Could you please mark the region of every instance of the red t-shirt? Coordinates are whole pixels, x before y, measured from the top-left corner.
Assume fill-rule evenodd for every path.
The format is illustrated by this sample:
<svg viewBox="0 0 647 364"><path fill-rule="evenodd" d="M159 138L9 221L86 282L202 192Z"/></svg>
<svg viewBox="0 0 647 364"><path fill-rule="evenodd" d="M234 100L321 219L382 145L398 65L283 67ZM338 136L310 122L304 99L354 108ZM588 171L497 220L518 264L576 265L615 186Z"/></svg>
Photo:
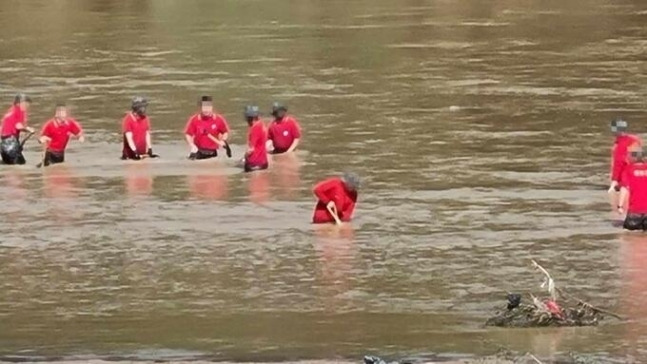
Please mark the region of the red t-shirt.
<svg viewBox="0 0 647 364"><path fill-rule="evenodd" d="M623 134L616 137L612 151L611 179L614 181L620 182L623 175L623 171L628 163L628 152L631 146L641 146L642 142L638 136L630 134Z"/></svg>
<svg viewBox="0 0 647 364"><path fill-rule="evenodd" d="M138 154L144 154L147 152L146 133L150 131L150 122L147 116L140 118L139 116L129 112L124 118L122 124L122 132L124 135L124 150L130 150L130 148L125 137L125 133L130 132L133 134L133 140Z"/></svg>
<svg viewBox="0 0 647 364"><path fill-rule="evenodd" d="M629 191L628 213L644 214L647 213L647 163L639 162L638 163L628 164L625 168L621 179L623 187L626 187Z"/></svg>
<svg viewBox="0 0 647 364"><path fill-rule="evenodd" d="M262 166L268 164L266 145L267 139L267 133L264 125L262 121L257 121L248 129L248 146L254 149L252 153L246 157L247 163L253 166Z"/></svg>
<svg viewBox="0 0 647 364"><path fill-rule="evenodd" d="M296 139L301 137L301 133L300 126L296 119L290 116L285 116L279 123L275 120L271 122L268 132L268 139L272 141L275 151L279 153L287 151L295 140Z"/></svg>
<svg viewBox="0 0 647 364"><path fill-rule="evenodd" d="M219 145L210 138L209 135L218 138L219 134L229 133L229 127L227 121L223 116L216 114L206 117L199 113L192 116L187 122L184 133L193 137L194 139L194 144L200 149L213 151L218 149Z"/></svg>
<svg viewBox="0 0 647 364"><path fill-rule="evenodd" d="M329 201L334 201L336 206L339 217L341 221L350 221L357 201L357 191L349 191L341 178L330 178L319 183L314 188L314 193L317 197L318 201L315 207L313 218L313 223L329 223L335 221L331 214L327 210L326 206Z"/></svg>
<svg viewBox="0 0 647 364"><path fill-rule="evenodd" d="M63 152L67 145L71 135L79 135L83 130L76 120L69 118L59 122L55 119L51 119L46 122L41 131L41 135L44 136L49 137L51 140L48 147L48 150L56 152Z"/></svg>
<svg viewBox="0 0 647 364"><path fill-rule="evenodd" d="M2 120L2 128L0 135L4 137L12 136L19 137L19 132L16 127L17 123L22 123L26 128L27 124L27 113L20 109L19 105L13 105L4 116Z"/></svg>

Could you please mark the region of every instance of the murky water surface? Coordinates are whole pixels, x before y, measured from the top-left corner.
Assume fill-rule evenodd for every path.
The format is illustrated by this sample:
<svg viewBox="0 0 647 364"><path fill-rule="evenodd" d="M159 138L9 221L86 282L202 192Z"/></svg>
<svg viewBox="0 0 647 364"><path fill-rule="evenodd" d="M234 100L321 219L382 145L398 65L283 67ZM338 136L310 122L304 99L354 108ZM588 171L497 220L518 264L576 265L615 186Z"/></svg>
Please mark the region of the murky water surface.
<svg viewBox="0 0 647 364"><path fill-rule="evenodd" d="M0 169L0 358L93 358L264 360L355 358L368 352L393 357L484 355L503 347L548 358L573 351L617 360L647 359L647 236L622 234L610 224L605 188L611 139L606 123L619 114L629 119L636 133L645 131L647 3L640 0L402 0L72 1L5 0L0 3L0 93L7 106L17 89L33 95L32 125L40 126L52 113L57 100L68 100L89 134L85 146L72 142L66 165L37 170L39 145L28 142L28 166ZM213 94L218 109L230 120L235 156L242 156L246 130L240 113L247 102L257 102L266 112L273 99L285 102L305 127L304 144L297 155L274 159L268 172L244 175L228 159L199 163L187 162L181 132L199 94ZM538 291L541 277L530 268L529 258L537 259L552 272L559 286L629 317L626 323L607 322L599 327L556 330L505 330L481 326L508 291ZM365 177L355 222L342 228L314 227L309 222L313 201L310 188L318 179L350 168ZM148 95L158 161L120 162L119 123L134 94Z"/></svg>

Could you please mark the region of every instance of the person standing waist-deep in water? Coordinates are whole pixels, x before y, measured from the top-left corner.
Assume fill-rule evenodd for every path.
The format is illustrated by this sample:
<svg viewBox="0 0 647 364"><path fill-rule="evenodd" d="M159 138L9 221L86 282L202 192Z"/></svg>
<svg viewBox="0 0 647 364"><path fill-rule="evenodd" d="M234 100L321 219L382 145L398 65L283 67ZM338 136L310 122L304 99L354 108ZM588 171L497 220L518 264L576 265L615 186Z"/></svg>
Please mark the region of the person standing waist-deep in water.
<svg viewBox="0 0 647 364"><path fill-rule="evenodd" d="M640 147L633 147L629 152L629 164L624 168L620 186L620 200L617 207L618 213L622 215L625 212L623 206L627 206L627 213L623 227L629 230L647 230L647 163L644 150Z"/></svg>
<svg viewBox="0 0 647 364"><path fill-rule="evenodd" d="M268 134L268 138L272 143L273 148L272 153L275 154L279 154L293 152L299 144L301 136L301 128L297 120L292 116L287 114L287 107L275 101L272 106L272 114L274 118L269 127Z"/></svg>
<svg viewBox="0 0 647 364"><path fill-rule="evenodd" d="M266 145L267 141L267 132L264 124L260 117L259 108L256 106L249 105L245 107L244 115L249 127L247 139L248 139L248 144L243 163L245 172L249 172L257 170L263 170L268 168L268 161Z"/></svg>
<svg viewBox="0 0 647 364"><path fill-rule="evenodd" d="M622 182L623 172L628 164L628 153L631 148L637 148L642 147L642 142L638 136L627 133L628 127L628 122L619 118L611 121L611 130L615 137L614 143L611 154L610 179L610 186L608 190L610 197L610 201L612 209L616 209L619 201L618 193Z"/></svg>
<svg viewBox="0 0 647 364"><path fill-rule="evenodd" d="M358 192L360 185L360 179L355 173L345 173L340 177L336 177L330 178L316 184L313 191L318 201L313 214L313 223L334 223L339 224L342 222L347 222L351 220L358 198Z"/></svg>
<svg viewBox="0 0 647 364"><path fill-rule="evenodd" d="M14 98L13 105L3 117L0 135L0 155L4 164L25 164L26 162L22 152L22 146L19 139L20 133L25 131L29 133L34 133L34 129L27 125L28 111L31 100L26 94L17 94Z"/></svg>
<svg viewBox="0 0 647 364"><path fill-rule="evenodd" d="M196 160L207 159L217 157L219 148L224 147L230 158L231 154L227 141L229 134L229 127L225 118L221 115L214 113L212 98L211 96L202 96L199 102L200 111L196 114L190 117L184 130L185 138L190 149L189 159Z"/></svg>
<svg viewBox="0 0 647 364"><path fill-rule="evenodd" d="M68 110L65 104L61 103L56 106L54 118L47 121L42 128L39 141L44 147L44 153L42 165L47 166L51 164L64 163L65 151L71 136L76 137L82 144L84 141L84 137L81 125L75 119L68 117Z"/></svg>
<svg viewBox="0 0 647 364"><path fill-rule="evenodd" d="M131 105L131 112L127 113L122 122L123 146L122 155L121 159L125 160L129 159L138 160L145 156L153 158L159 157L152 150L152 146L150 129L150 121L147 115L147 111L148 101L143 97L138 96L133 98Z"/></svg>

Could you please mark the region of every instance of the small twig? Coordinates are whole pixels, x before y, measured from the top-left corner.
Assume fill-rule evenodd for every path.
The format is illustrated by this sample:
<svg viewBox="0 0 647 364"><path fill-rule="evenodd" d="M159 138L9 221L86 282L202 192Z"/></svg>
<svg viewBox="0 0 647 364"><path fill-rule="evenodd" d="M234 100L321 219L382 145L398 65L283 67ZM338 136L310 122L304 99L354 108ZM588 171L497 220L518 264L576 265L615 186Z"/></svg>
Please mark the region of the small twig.
<svg viewBox="0 0 647 364"><path fill-rule="evenodd" d="M542 364L544 363L537 358L537 357L530 353L527 353L526 355L533 359L537 364Z"/></svg>
<svg viewBox="0 0 647 364"><path fill-rule="evenodd" d="M601 309L586 302L578 298L572 296L568 294L561 289L560 288L556 288L556 289L559 293L559 294L568 299L574 300L578 302L580 304L593 310L601 313L606 314L620 320L624 320L624 318L620 315L616 313L607 310Z"/></svg>

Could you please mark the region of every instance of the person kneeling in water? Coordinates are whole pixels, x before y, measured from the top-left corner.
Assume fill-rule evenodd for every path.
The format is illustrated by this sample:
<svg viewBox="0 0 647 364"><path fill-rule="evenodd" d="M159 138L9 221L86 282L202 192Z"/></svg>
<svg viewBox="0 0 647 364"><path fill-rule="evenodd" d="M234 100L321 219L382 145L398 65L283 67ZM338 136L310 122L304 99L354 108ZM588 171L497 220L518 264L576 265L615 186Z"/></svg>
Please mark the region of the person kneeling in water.
<svg viewBox="0 0 647 364"><path fill-rule="evenodd" d="M645 151L641 148L635 148L629 151L629 159L630 163L625 167L621 181L620 196L619 202L617 208L620 214L624 213L623 208L628 199L627 212L623 227L628 230L647 230L647 162L645 159Z"/></svg>
<svg viewBox="0 0 647 364"><path fill-rule="evenodd" d="M318 183L314 188L313 192L318 200L313 215L313 223L329 223L333 222L339 224L350 221L355 208L358 196L358 190L360 186L360 179L355 173L344 173L341 178L336 177L330 178Z"/></svg>
<svg viewBox="0 0 647 364"><path fill-rule="evenodd" d="M64 159L65 150L71 136L75 136L82 144L84 141L82 127L75 119L68 117L68 111L66 105L62 104L57 104L54 118L47 121L42 128L39 142L44 145L44 155L42 163L43 166L49 166L50 164L63 163Z"/></svg>
<svg viewBox="0 0 647 364"><path fill-rule="evenodd" d="M259 107L250 105L245 107L244 115L249 126L248 133L248 147L243 162L245 172L249 172L257 170L263 170L268 168L268 162L266 145L267 141L267 133L264 123L260 120Z"/></svg>
<svg viewBox="0 0 647 364"><path fill-rule="evenodd" d="M198 103L200 112L190 117L184 130L185 138L190 149L189 160L199 160L217 157L219 148L223 147L230 158L232 153L227 143L229 131L229 127L225 118L221 115L214 113L213 102L211 96L202 96Z"/></svg>
<svg viewBox="0 0 647 364"><path fill-rule="evenodd" d="M20 133L25 131L31 134L35 132L33 128L27 126L27 114L31 100L26 94L17 94L14 99L13 105L2 119L0 150L0 155L4 164L17 164L22 165L26 163L25 159L22 153L23 147L19 139Z"/></svg>

